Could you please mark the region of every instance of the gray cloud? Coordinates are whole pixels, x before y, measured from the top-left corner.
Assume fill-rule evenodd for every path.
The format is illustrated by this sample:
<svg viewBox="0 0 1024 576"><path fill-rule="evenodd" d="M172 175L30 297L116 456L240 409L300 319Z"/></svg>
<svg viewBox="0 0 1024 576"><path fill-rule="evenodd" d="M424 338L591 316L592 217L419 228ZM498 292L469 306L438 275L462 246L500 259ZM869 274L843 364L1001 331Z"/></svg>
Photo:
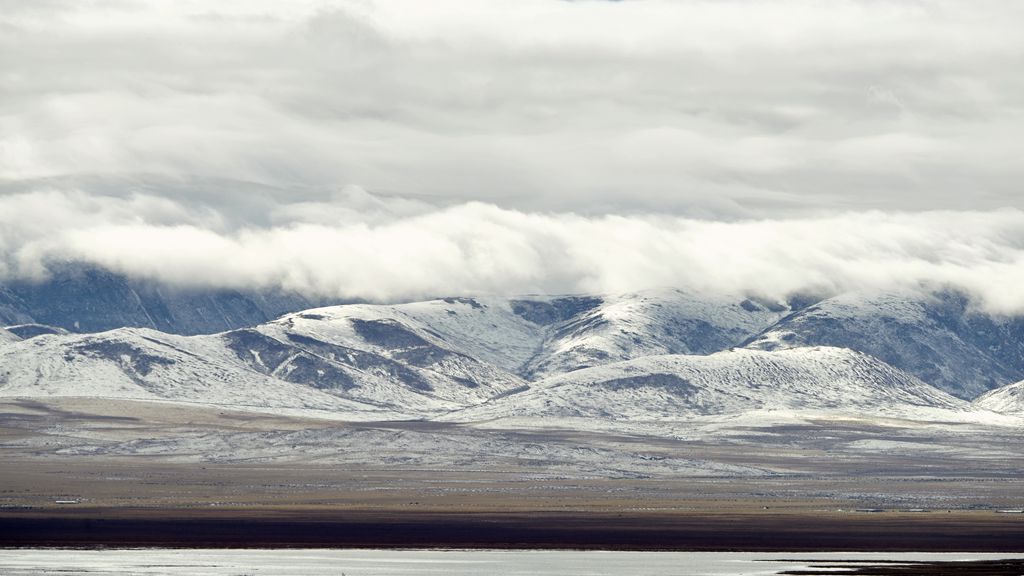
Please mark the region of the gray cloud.
<svg viewBox="0 0 1024 576"><path fill-rule="evenodd" d="M80 260L167 282L227 286L280 286L312 294L390 300L454 293L615 292L662 285L781 298L795 292L950 285L968 291L991 310L1024 311L1024 296L1009 288L1024 280L1024 224L1018 139L1024 131L1024 4L1010 0L761 0L592 2L465 0L289 1L0 0L0 278L42 276L56 260Z"/></svg>
<svg viewBox="0 0 1024 576"><path fill-rule="evenodd" d="M583 211L661 210L697 216L734 217L864 209L987 209L1019 205L1024 168L1014 152L1024 125L1024 37L1018 33L1024 6L1011 0L840 0L579 2L450 0L427 5L413 0L274 2L231 0L216 2L70 1L6 2L0 8L0 178L12 180L84 173L189 175L335 188L355 184L377 192L479 199L515 208Z"/></svg>

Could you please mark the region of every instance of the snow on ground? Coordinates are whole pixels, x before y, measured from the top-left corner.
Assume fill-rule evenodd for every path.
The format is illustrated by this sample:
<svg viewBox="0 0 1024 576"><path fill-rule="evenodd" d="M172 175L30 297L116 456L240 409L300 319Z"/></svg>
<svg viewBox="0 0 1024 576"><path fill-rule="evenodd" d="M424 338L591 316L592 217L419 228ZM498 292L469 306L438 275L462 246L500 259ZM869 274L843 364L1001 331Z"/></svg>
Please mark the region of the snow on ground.
<svg viewBox="0 0 1024 576"><path fill-rule="evenodd" d="M196 431L171 437L137 439L118 442L76 442L53 453L61 457L78 456L159 457L181 462L284 462L347 467L372 465L376 468L510 470L559 477L603 477L756 476L768 473L754 467L713 461L681 455L650 454L644 449L632 451L598 443L579 443L542 435L523 436L512 432L483 432L471 429L446 428L435 431L379 427L332 427L290 431L270 431L231 433Z"/></svg>
<svg viewBox="0 0 1024 576"><path fill-rule="evenodd" d="M20 338L11 332L3 328L0 328L0 346L6 343L13 342L20 340Z"/></svg>

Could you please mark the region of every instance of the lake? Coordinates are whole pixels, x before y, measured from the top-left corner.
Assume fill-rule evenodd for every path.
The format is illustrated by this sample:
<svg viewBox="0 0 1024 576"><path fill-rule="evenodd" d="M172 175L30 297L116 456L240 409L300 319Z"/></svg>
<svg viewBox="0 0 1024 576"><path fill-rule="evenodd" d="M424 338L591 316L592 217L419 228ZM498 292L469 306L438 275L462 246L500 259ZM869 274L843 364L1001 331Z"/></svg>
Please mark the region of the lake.
<svg viewBox="0 0 1024 576"><path fill-rule="evenodd" d="M0 550L0 574L7 576L47 574L75 575L218 576L263 575L286 576L342 575L347 576L405 576L434 575L457 576L624 576L746 576L776 574L780 571L807 568L810 559L836 562L841 560L920 561L977 561L1015 557L1007 554L862 553L621 552L579 551L413 550L239 549L226 550L196 549L123 549L89 550L35 549Z"/></svg>

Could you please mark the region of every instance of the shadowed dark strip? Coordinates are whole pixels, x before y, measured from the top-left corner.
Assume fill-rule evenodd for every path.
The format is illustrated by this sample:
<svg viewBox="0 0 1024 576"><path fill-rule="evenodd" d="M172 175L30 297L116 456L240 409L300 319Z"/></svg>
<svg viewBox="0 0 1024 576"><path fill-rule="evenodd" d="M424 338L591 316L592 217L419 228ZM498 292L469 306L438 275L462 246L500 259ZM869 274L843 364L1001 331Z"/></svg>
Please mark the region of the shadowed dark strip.
<svg viewBox="0 0 1024 576"><path fill-rule="evenodd" d="M830 521L806 517L680 516L567 515L555 514L400 514L295 512L190 514L137 511L133 514L42 516L0 516L0 547L47 546L93 547L106 546L212 547L449 548L573 549L716 551L903 551L1020 552L1024 547L1024 522L923 522L858 520Z"/></svg>

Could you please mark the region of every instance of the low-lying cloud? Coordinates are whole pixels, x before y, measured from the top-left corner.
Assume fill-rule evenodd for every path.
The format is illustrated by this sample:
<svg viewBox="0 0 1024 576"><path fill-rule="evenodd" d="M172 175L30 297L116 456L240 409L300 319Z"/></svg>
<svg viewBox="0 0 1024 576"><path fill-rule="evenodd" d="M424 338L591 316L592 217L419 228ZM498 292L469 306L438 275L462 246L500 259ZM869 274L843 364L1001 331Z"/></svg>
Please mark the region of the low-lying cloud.
<svg viewBox="0 0 1024 576"><path fill-rule="evenodd" d="M779 299L798 293L828 294L854 290L896 290L949 287L972 293L978 304L997 312L1024 312L1024 248L1024 211L894 213L853 212L817 217L714 221L650 214L584 216L572 213L526 212L475 201L439 207L417 200L377 197L352 187L327 200L279 205L275 223L231 225L212 208L194 209L165 198L140 194L118 197L54 190L0 196L0 241L6 278L46 277L48 266L67 261L91 263L132 276L183 286L287 289L317 296L393 301L458 294L612 293L671 286L699 293L760 296Z"/></svg>

